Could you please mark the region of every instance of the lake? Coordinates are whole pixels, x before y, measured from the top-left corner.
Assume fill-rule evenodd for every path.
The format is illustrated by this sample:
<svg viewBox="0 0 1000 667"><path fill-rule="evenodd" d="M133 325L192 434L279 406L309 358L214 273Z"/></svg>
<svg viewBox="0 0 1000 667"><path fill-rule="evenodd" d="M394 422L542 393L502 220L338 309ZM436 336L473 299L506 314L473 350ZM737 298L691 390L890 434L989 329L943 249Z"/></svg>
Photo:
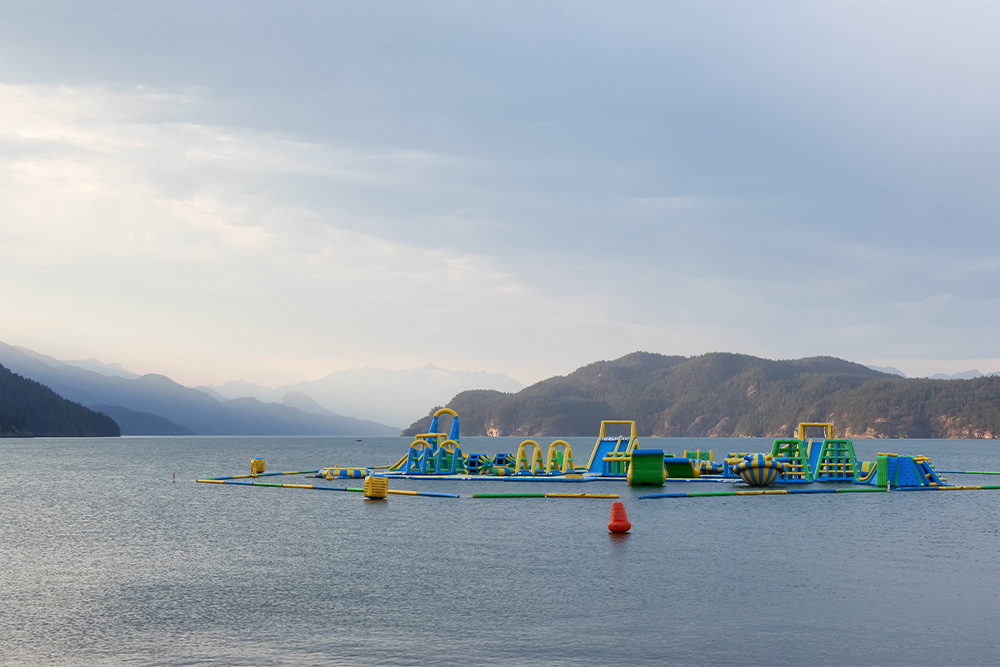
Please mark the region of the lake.
<svg viewBox="0 0 1000 667"><path fill-rule="evenodd" d="M544 485L506 482L393 480L391 488L458 493L459 499L391 495L386 501L365 501L360 494L194 483L199 478L248 473L251 458L265 458L269 471L387 464L405 454L410 438L264 437L123 437L119 439L0 439L5 478L0 495L0 661L5 665L931 665L986 665L998 663L997 620L1000 616L1000 491L902 492L637 500L638 495L660 489L632 488L618 481ZM859 459L872 460L877 452L929 455L938 470L1000 470L1000 442L965 440L854 440ZM611 499L472 499L472 493L527 491L620 493L633 528L627 536L608 535ZM640 446L667 450L712 449L719 461L727 451L769 451L770 439L643 439ZM465 452L515 451L520 438L462 438ZM595 438L569 438L578 463L586 462ZM957 484L1000 484L996 476L944 475ZM664 491L717 490L718 484L669 482ZM264 481L312 483L289 475Z"/></svg>

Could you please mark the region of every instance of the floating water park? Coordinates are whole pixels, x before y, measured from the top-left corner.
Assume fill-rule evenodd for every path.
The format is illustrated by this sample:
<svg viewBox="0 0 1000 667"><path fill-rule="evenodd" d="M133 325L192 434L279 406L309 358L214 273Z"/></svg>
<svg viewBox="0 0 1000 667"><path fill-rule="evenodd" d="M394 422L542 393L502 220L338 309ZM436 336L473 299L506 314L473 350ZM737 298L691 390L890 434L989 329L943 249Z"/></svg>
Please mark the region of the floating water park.
<svg viewBox="0 0 1000 667"><path fill-rule="evenodd" d="M514 451L491 454L466 453L461 449L459 416L454 410L443 408L434 413L428 432L416 435L403 456L390 465L351 467L332 466L300 471L268 472L265 459L252 459L249 473L196 480L201 483L362 493L366 499L379 500L392 495L459 498L458 494L392 488L397 480L492 480L500 482L579 483L616 480L632 487L663 487L672 482L699 482L726 485L714 491L660 492L637 495L641 499L908 491L967 490L1000 490L1000 485L961 485L949 483L943 474L998 475L1000 471L938 471L927 456L879 453L873 461L858 461L851 439L836 437L832 423L799 423L794 438L776 438L768 452L731 452L717 462L712 451L686 450L676 455L660 449L640 448L635 421L602 420L597 439L585 461L575 459L570 443L558 438L546 446L527 438ZM515 492L511 493L473 493L472 498L618 498L620 494L598 493ZM314 483L267 482L262 477L297 475L321 481ZM441 417L452 419L447 433L441 429ZM339 486L357 479L363 486Z"/></svg>

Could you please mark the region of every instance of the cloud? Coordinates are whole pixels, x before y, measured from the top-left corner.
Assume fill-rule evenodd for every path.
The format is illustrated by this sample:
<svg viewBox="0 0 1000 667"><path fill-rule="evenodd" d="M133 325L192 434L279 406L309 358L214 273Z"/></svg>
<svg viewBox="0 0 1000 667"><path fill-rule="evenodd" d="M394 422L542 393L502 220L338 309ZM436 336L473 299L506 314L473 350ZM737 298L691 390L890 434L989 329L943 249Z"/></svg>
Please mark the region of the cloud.
<svg viewBox="0 0 1000 667"><path fill-rule="evenodd" d="M25 345L73 320L85 339L62 355L128 362L162 346L161 359L195 355L206 368L225 356L288 373L348 360L516 369L524 380L639 348L686 355L725 348L775 357L829 353L854 359L932 356L955 344L990 359L997 309L997 137L992 126L1000 101L986 74L998 50L986 29L997 10L987 5L868 5L524 4L376 6L324 3L286 6L256 4L235 12L227 5L67 6L59 21L17 4L0 7L0 141L0 269L13 311L40 313L1 321Z"/></svg>
<svg viewBox="0 0 1000 667"><path fill-rule="evenodd" d="M461 250L462 227L493 224L467 211L400 221L384 208L329 195L331 189L373 188L382 193L435 188L434 169L455 161L447 156L401 151L367 153L324 143L306 142L259 130L160 121L156 105L184 106L184 115L197 116L198 96L91 87L4 85L0 91L0 113L5 119L4 143L16 147L0 164L5 190L0 201L2 277L20 287L12 297L5 324L17 330L15 312L35 311L30 331L61 329L68 320L81 333L77 346L136 367L189 377L191 370L171 367L173 355L191 363L237 365L220 361L219 356L243 357L302 369L302 364L274 351L294 347L301 357L332 360L331 349L344 349L343 358L368 357L392 366L429 357L472 368L484 356L495 363L525 351L525 336L544 349L565 345L569 330L607 328L591 322L595 311L581 307L579 287L548 279L561 263L531 268L514 260L509 267L493 253ZM407 243L400 224L430 222L408 236L420 242ZM137 361L152 348L160 349L160 367Z"/></svg>
<svg viewBox="0 0 1000 667"><path fill-rule="evenodd" d="M520 282L485 256L410 245L356 230L381 227L361 210L339 210L316 196L323 205L305 206L287 192L297 178L339 183L341 187L377 184L388 190L413 181L434 157L403 153L371 155L229 128L145 121L142 116L151 102L145 92L7 85L0 88L0 114L5 120L4 144L15 146L14 156L0 161L4 190L0 210L4 275L34 284L25 294L23 306L57 292L66 311L50 315L55 320L80 317L110 295L127 306L132 317L120 325L123 339L141 332L143 319L185 321L197 316L231 321L216 332L229 339L238 337L241 324L266 330L274 317L293 328L344 329L340 322L366 320L373 327L404 326L419 319L422 303L437 297L453 303L523 293ZM158 96L167 104L178 103L172 96Z"/></svg>

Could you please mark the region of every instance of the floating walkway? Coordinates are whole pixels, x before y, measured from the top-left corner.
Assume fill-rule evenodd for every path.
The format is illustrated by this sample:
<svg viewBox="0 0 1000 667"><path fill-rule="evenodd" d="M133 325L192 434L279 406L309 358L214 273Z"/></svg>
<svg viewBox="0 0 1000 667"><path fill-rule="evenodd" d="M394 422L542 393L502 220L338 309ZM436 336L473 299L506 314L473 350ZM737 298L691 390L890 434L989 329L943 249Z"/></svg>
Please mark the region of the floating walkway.
<svg viewBox="0 0 1000 667"><path fill-rule="evenodd" d="M364 488L348 487L339 487L319 485L295 484L289 484L266 482L247 481L230 478L212 478L195 480L200 483L231 484L250 486L281 488L288 488L314 490L329 491L364 492ZM460 498L458 494L405 490L398 490L388 489L387 494L453 498Z"/></svg>
<svg viewBox="0 0 1000 667"><path fill-rule="evenodd" d="M489 498L493 499L500 498L580 498L603 499L616 499L620 497L619 494L598 494L576 493L476 493L471 497L482 499Z"/></svg>
<svg viewBox="0 0 1000 667"><path fill-rule="evenodd" d="M409 475L394 473L382 475L391 480L401 479L425 481L466 481L489 482L513 482L572 483L585 483L599 481L610 482L625 481L625 477L613 478L594 476L534 475L516 475L504 476L482 475Z"/></svg>
<svg viewBox="0 0 1000 667"><path fill-rule="evenodd" d="M963 486L955 485L937 486L915 487L902 487L894 488L892 492L899 491L928 491L939 490L943 491L958 490L1000 490L1000 485L967 485Z"/></svg>
<svg viewBox="0 0 1000 667"><path fill-rule="evenodd" d="M272 476L289 475L304 475L318 473L318 470L311 470L307 471L268 472L262 472L240 475L224 476L220 477L210 478L211 481L233 480ZM196 480L199 481L207 481L205 480Z"/></svg>
<svg viewBox="0 0 1000 667"><path fill-rule="evenodd" d="M639 495L637 499L686 498L733 496L750 496L808 494L839 493L884 493L890 491L890 487L864 486L853 487L802 489L769 489L705 492L692 492L660 493ZM977 490L1000 490L1000 485L983 485L979 486L933 486L899 487L891 488L892 492L901 491L922 491Z"/></svg>

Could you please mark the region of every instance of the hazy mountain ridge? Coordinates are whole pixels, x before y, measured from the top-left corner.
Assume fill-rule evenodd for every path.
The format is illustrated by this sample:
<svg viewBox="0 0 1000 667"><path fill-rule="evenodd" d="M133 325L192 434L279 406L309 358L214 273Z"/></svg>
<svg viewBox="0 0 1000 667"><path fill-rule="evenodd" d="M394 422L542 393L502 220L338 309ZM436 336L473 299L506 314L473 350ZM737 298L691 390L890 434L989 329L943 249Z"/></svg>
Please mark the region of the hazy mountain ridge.
<svg viewBox="0 0 1000 667"><path fill-rule="evenodd" d="M117 420L124 434L288 435L395 435L399 430L376 422L338 415L313 394L332 400L379 401L409 415L405 421L433 406L446 404L462 414L463 432L473 435L593 435L602 418L636 419L642 433L657 435L787 435L798 421L835 421L840 432L857 437L996 437L1000 430L1000 378L973 370L946 378L970 376L975 379L923 379L902 377L897 368L878 369L830 357L777 361L721 352L691 358L637 352L613 361L601 361L527 387L501 374L452 372L431 365L403 372L368 368L331 374L319 380L272 389L241 382L192 390L156 373L137 377L117 365L96 361L68 362L0 343L0 361L16 372L51 388L60 396L94 408ZM460 383L508 385L514 389L464 389L438 401L426 388L428 379L439 381L438 389ZM270 400L246 396L228 398L218 391L254 390ZM411 424L407 435L427 428L428 417Z"/></svg>
<svg viewBox="0 0 1000 667"><path fill-rule="evenodd" d="M955 379L973 379L981 377L996 376L1000 375L1000 373L996 372L985 374L977 369L971 369L951 374L941 373L936 373L929 376L929 379L937 380L940 379L948 380ZM894 367L883 367L868 365L867 367L873 370L895 375L906 378L906 374Z"/></svg>
<svg viewBox="0 0 1000 667"><path fill-rule="evenodd" d="M163 436L196 435L192 429L174 423L168 419L146 412L137 412L121 406L115 406L104 404L93 404L91 408L112 418L117 422L123 435L150 435Z"/></svg>
<svg viewBox="0 0 1000 667"><path fill-rule="evenodd" d="M881 372L889 374L896 375L902 377L907 377L905 373L898 369L894 367L883 367L871 365L867 365L867 368Z"/></svg>
<svg viewBox="0 0 1000 667"><path fill-rule="evenodd" d="M259 401L219 401L202 391L184 387L162 375L150 374L131 379L94 372L35 353L29 354L21 349L0 343L0 361L17 373L45 385L64 398L86 405L100 405L122 417L128 426L123 432L130 435L157 434L168 432L213 435L397 435L398 429L369 421L336 415L308 414L290 406L263 403ZM172 425L151 418L166 420Z"/></svg>
<svg viewBox="0 0 1000 667"><path fill-rule="evenodd" d="M1000 373L994 373L984 374L977 369L971 369L962 372L951 374L938 373L931 375L929 379L959 380L960 379L974 379L982 377L996 376L1000 374Z"/></svg>
<svg viewBox="0 0 1000 667"><path fill-rule="evenodd" d="M790 436L797 422L833 422L846 437L1000 438L1000 377L990 376L969 380L908 379L829 356L777 361L730 353L714 353L689 358L637 352L613 361L601 361L583 367L566 376L552 377L513 394L475 390L458 394L446 405L459 413L464 435L579 436L596 434L602 419L634 419L641 434L660 436ZM408 435L425 431L431 418L423 417L403 432Z"/></svg>
<svg viewBox="0 0 1000 667"><path fill-rule="evenodd" d="M503 374L483 371L454 371L430 365L404 370L387 370L368 367L335 372L316 380L287 385L274 389L242 381L232 381L220 386L211 386L202 388L215 395L230 398L252 396L260 400L294 405L307 412L311 411L307 402L302 401L301 396L309 397L320 409L401 426L412 422L414 416L424 413L432 406L441 404L460 392L475 389L491 389L511 392L523 389L526 385Z"/></svg>
<svg viewBox="0 0 1000 667"><path fill-rule="evenodd" d="M63 398L49 388L40 383L20 375L0 364L0 437L116 437L120 435L119 425L110 417Z"/></svg>

